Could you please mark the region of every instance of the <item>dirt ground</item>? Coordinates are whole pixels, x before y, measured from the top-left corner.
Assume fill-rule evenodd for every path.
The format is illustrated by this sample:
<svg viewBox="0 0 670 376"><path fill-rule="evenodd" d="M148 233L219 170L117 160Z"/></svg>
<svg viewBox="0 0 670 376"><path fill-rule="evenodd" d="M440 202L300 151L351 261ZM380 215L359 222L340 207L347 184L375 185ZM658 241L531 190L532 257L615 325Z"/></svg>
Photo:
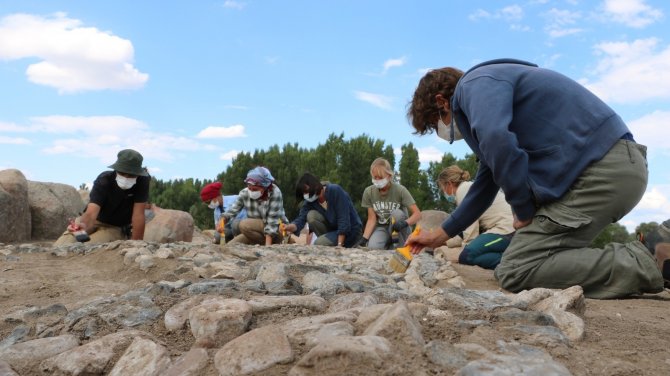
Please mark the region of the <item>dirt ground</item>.
<svg viewBox="0 0 670 376"><path fill-rule="evenodd" d="M573 343L569 351L551 352L554 358L565 365L576 375L670 375L670 294L667 290L660 294L628 299L603 301L587 299L587 307L585 315L586 333L584 341ZM6 261L4 256L0 258L0 317L27 306L46 306L58 303L63 304L70 310L99 297L122 293L162 280L174 280L174 260L164 260L147 273L135 268L124 267L122 256L112 251L64 257L57 257L47 253L19 254L17 260ZM481 290L497 290L498 286L491 272L477 267L454 265L467 284L466 288ZM0 339L6 337L12 330L10 323L0 322ZM164 334L156 323L157 336ZM188 340L183 345L188 347Z"/></svg>

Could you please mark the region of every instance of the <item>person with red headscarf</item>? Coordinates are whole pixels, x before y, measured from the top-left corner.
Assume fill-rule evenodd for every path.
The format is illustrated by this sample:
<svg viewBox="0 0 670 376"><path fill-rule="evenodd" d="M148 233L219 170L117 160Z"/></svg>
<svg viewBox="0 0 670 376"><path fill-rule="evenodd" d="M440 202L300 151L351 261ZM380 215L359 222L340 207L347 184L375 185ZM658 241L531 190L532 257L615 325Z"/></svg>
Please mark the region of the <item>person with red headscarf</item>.
<svg viewBox="0 0 670 376"><path fill-rule="evenodd" d="M246 217L246 210L242 209L232 221L226 221L224 228L219 228L219 223L222 215L237 199L238 195L222 195L221 191L223 186L222 182L214 182L204 186L200 192L200 196L203 202L207 204L209 208L213 210L214 214L214 224L216 228L214 242L216 244L220 244L221 238L221 234L224 234L225 243L233 239L233 237L240 234L239 225L240 221Z"/></svg>

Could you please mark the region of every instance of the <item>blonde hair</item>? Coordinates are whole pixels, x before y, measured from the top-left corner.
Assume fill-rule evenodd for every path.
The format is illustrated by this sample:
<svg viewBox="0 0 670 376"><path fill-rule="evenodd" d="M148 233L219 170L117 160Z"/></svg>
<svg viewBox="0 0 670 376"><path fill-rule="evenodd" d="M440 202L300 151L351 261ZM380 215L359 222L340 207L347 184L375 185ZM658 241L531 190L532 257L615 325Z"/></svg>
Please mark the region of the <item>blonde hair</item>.
<svg viewBox="0 0 670 376"><path fill-rule="evenodd" d="M461 182L470 180L470 175L468 171L465 171L456 165L452 165L443 169L440 173L438 177L438 183L441 187L445 186L448 182L454 183L457 187Z"/></svg>
<svg viewBox="0 0 670 376"><path fill-rule="evenodd" d="M393 178L394 174L390 164L386 159L380 157L375 159L372 163L370 167L370 174L373 175L375 171L379 172L383 172Z"/></svg>

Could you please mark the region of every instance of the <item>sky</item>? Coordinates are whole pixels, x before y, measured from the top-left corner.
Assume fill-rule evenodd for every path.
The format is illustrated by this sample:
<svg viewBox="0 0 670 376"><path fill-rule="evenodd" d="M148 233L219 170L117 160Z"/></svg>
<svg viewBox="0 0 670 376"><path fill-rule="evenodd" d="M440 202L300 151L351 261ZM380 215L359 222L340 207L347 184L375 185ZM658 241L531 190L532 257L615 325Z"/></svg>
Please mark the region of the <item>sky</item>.
<svg viewBox="0 0 670 376"><path fill-rule="evenodd" d="M364 134L394 147L399 162L401 146L412 142L419 152L423 168L448 152L460 158L470 151L464 142L449 144L434 135L416 136L406 117L406 109L420 78L430 69L451 66L464 70L484 60L507 57L521 59L561 72L586 86L614 109L626 121L638 142L648 147L649 183L644 196L636 208L619 222L632 231L640 223L670 219L670 73L670 2L663 0L531 0L527 1L329 0L218 0L178 1L0 0L0 169L19 169L28 180L90 186L97 175L115 161L118 151L129 147L140 152L151 174L161 180L190 178L213 179L230 165L235 154L295 143L309 149L323 143L332 132L350 139Z"/></svg>

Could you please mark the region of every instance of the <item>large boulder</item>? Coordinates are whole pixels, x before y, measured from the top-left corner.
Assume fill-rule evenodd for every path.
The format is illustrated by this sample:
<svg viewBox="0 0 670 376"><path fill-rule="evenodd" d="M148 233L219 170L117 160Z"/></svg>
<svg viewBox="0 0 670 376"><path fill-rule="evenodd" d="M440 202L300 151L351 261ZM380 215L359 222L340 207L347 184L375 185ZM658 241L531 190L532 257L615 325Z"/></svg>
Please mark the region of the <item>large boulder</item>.
<svg viewBox="0 0 670 376"><path fill-rule="evenodd" d="M61 235L67 226L69 218L77 217L84 210L84 204L77 190L73 187L65 184L55 183L49 183L28 181L28 199L30 208L32 229L31 234L31 239L36 240L56 239Z"/></svg>
<svg viewBox="0 0 670 376"><path fill-rule="evenodd" d="M189 213L180 210L164 209L160 208L152 204L152 210L155 217L146 224L144 236L144 240L165 243L176 242L180 241L191 242L193 237L194 227L194 221L192 217Z"/></svg>
<svg viewBox="0 0 670 376"><path fill-rule="evenodd" d="M28 184L26 179L21 171L14 169L0 170L0 242L21 242L30 240L31 232L31 221L28 197Z"/></svg>
<svg viewBox="0 0 670 376"><path fill-rule="evenodd" d="M435 229L440 227L442 223L450 215L445 212L437 210L422 210L421 213L422 217L418 224L422 230L430 230Z"/></svg>

